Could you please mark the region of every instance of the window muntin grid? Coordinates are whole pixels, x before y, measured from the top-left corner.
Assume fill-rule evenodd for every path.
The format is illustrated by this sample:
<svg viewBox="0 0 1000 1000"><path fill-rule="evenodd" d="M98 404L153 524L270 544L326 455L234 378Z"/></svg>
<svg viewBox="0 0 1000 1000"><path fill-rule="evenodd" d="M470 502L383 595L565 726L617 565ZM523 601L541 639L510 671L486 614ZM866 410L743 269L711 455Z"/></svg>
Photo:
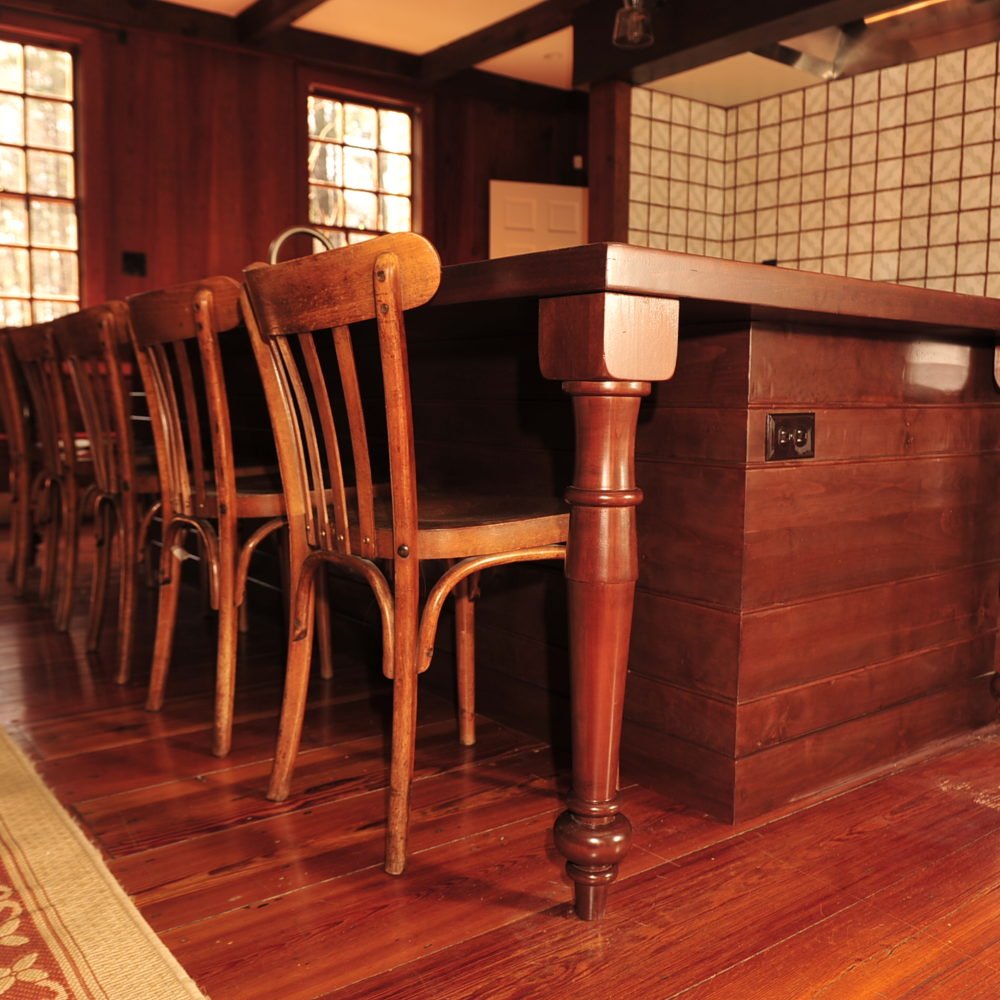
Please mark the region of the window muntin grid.
<svg viewBox="0 0 1000 1000"><path fill-rule="evenodd" d="M314 94L308 96L308 123L309 143L308 168L309 222L327 233L335 245L358 242L383 233L407 231L413 227L412 143L413 121L409 112L356 101Z"/></svg>
<svg viewBox="0 0 1000 1000"><path fill-rule="evenodd" d="M79 304L79 242L76 194L74 79L73 56L66 50L0 39L0 326L13 326L45 321L75 310Z"/></svg>

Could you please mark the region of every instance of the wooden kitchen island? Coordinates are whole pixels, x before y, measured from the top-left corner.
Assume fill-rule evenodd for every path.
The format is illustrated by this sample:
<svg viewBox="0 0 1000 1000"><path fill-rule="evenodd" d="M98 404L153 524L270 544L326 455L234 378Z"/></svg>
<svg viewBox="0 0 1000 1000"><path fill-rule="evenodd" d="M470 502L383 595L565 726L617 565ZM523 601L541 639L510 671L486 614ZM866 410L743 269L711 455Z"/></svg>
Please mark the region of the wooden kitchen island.
<svg viewBox="0 0 1000 1000"><path fill-rule="evenodd" d="M486 579L478 618L479 710L558 738L571 720L574 767L569 818L587 829L557 829L557 843L577 867L578 889L610 877L628 838L615 795L622 674L628 661L621 753L625 772L730 821L757 815L879 767L934 740L985 723L997 713L990 685L995 665L1000 561L1000 396L994 378L994 344L1000 324L1000 301L611 244L603 244L446 268L440 294L409 321L419 467L430 480L473 482L485 489L566 491L573 515L568 569L570 611L559 570L519 568ZM767 415L812 414L814 456L765 461ZM627 641L634 559L629 521L638 520L638 577L630 651ZM635 477L632 481L631 427L638 409ZM560 383L575 403L577 430Z"/></svg>

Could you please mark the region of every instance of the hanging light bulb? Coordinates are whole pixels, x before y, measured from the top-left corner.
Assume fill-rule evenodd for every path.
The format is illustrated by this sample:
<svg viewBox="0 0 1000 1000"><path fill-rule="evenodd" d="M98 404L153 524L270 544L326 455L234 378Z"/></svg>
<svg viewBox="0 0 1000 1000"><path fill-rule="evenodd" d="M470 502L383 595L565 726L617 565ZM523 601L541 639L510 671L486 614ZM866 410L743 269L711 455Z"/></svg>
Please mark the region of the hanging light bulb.
<svg viewBox="0 0 1000 1000"><path fill-rule="evenodd" d="M613 31L613 45L623 48L644 48L652 45L654 40L651 24L651 14L645 9L644 0L623 0L623 6L616 14Z"/></svg>

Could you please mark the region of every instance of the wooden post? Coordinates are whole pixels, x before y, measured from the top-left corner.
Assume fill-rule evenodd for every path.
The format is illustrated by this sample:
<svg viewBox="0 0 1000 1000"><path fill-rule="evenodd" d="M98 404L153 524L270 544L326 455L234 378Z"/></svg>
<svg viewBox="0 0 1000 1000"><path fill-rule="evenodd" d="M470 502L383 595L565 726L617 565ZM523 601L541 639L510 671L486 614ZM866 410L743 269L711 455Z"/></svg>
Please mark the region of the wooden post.
<svg viewBox="0 0 1000 1000"><path fill-rule="evenodd" d="M589 242L627 242L629 209L631 85L617 80L609 80L592 85L589 96L588 149L587 167L589 192L588 220Z"/></svg>

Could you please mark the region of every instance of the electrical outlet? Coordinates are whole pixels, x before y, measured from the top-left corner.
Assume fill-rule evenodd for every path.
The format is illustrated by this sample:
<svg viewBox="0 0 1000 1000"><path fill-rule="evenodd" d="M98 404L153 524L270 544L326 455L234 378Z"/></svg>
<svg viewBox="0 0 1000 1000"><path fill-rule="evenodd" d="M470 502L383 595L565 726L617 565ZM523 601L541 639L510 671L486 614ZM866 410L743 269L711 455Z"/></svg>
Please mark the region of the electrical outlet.
<svg viewBox="0 0 1000 1000"><path fill-rule="evenodd" d="M773 413L766 416L765 461L786 461L815 457L815 413Z"/></svg>

